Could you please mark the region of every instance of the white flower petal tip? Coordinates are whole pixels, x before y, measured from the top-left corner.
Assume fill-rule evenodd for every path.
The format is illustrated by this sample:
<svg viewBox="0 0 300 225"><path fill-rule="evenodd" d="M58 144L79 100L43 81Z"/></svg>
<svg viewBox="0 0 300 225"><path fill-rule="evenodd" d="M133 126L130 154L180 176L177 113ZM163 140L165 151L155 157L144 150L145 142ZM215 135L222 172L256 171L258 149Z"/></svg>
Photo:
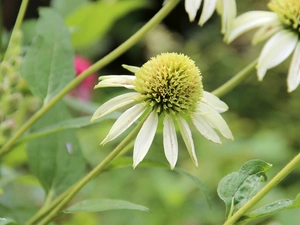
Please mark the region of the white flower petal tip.
<svg viewBox="0 0 300 225"><path fill-rule="evenodd" d="M133 89L134 87L133 82L135 78L135 76L131 75L108 75L110 76L105 76L101 77L101 80L99 77L99 83L96 85L95 85L94 89L98 88L111 87L124 87L129 89Z"/></svg>
<svg viewBox="0 0 300 225"><path fill-rule="evenodd" d="M198 167L198 163L197 156L196 156L194 144L191 131L189 126L188 124L182 117L178 116L176 119L180 132L186 146L190 156L192 160L196 167Z"/></svg>
<svg viewBox="0 0 300 225"><path fill-rule="evenodd" d="M171 169L174 169L175 166L178 158L178 143L177 139L175 126L173 120L171 116L167 115L166 115L164 119L163 126L163 139L164 149L165 155L170 165Z"/></svg>
<svg viewBox="0 0 300 225"><path fill-rule="evenodd" d="M222 134L225 138L233 140L233 136L231 131L224 119L222 117L213 107L206 103L202 102L200 102L198 110L198 113L195 113L192 119L193 122L196 127L202 134L204 136L208 139L216 143L222 144L220 143L222 143L219 137L216 133L215 130Z"/></svg>
<svg viewBox="0 0 300 225"><path fill-rule="evenodd" d="M218 97L208 92L204 91L203 94L203 99L205 102L207 104L213 107L217 112L221 113L227 111L229 108L227 104L219 99Z"/></svg>
<svg viewBox="0 0 300 225"><path fill-rule="evenodd" d="M133 156L133 166L135 167L143 160L147 153L153 141L156 131L158 123L158 116L156 112L157 111L152 111L142 126L142 127L138 134L134 145Z"/></svg>
<svg viewBox="0 0 300 225"><path fill-rule="evenodd" d="M212 16L214 11L215 11L216 7L217 0L204 0L203 9L201 14L200 19L198 24L201 26L203 26L207 21Z"/></svg>
<svg viewBox="0 0 300 225"><path fill-rule="evenodd" d="M274 67L278 65L282 62L288 57L289 57L296 47L298 41L298 37L293 32L285 30L283 30L278 32L270 38L264 46L258 60L257 68L258 70L258 75L259 79L263 78L266 70Z"/></svg>
<svg viewBox="0 0 300 225"><path fill-rule="evenodd" d="M185 0L185 9L188 14L190 22L194 21L198 10L200 8L201 2L203 0Z"/></svg>
<svg viewBox="0 0 300 225"><path fill-rule="evenodd" d="M122 67L133 73L136 73L140 68L141 67L132 66L124 64L122 64Z"/></svg>
<svg viewBox="0 0 300 225"><path fill-rule="evenodd" d="M239 36L244 33L250 30L261 26L267 24L274 23L278 23L279 19L276 13L272 12L262 11L251 11L243 14L237 17L233 20L232 25L228 33L226 34L225 39L227 43L230 43Z"/></svg>
<svg viewBox="0 0 300 225"><path fill-rule="evenodd" d="M141 104L138 104L128 109L119 117L115 123L114 123L105 139L104 139L102 143L104 144L108 142L113 140L119 136L129 128L136 120L140 118L140 117L145 111L147 107Z"/></svg>
<svg viewBox="0 0 300 225"><path fill-rule="evenodd" d="M134 98L140 96L140 94L136 92L132 92L124 94L113 98L106 102L97 109L93 115L91 119L91 122L95 121L95 120L104 116L120 108L127 106L131 104L135 101Z"/></svg>
<svg viewBox="0 0 300 225"><path fill-rule="evenodd" d="M298 41L298 43L295 49L295 51L293 55L292 60L289 71L287 80L288 90L289 93L293 91L299 86L300 82L300 41Z"/></svg>

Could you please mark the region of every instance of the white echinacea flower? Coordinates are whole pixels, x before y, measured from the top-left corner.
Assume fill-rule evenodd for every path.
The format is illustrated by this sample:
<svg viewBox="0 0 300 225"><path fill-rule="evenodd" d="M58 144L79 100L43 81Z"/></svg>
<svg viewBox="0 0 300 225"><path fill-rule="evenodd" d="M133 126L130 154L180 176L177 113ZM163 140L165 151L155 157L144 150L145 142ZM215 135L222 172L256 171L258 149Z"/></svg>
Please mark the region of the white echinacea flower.
<svg viewBox="0 0 300 225"><path fill-rule="evenodd" d="M199 22L199 25L203 26L212 15L215 10L220 14L221 14L222 26L221 32L224 33L230 28L232 22L236 16L236 4L235 0L203 0L203 7ZM202 2L202 0L185 0L185 9L189 16L190 21L194 21L194 20Z"/></svg>
<svg viewBox="0 0 300 225"><path fill-rule="evenodd" d="M288 92L294 91L300 83L300 25L300 0L271 0L268 5L273 12L265 11L253 11L247 12L237 17L234 21L231 29L228 33L225 38L227 42L231 42L236 38L245 32L251 29L260 27L254 35L252 43L255 44L270 38L266 43L263 48L258 59L257 70L258 79L261 81L264 77L267 70L278 65L291 55L294 52L290 66L287 80Z"/></svg>
<svg viewBox="0 0 300 225"><path fill-rule="evenodd" d="M228 106L217 97L203 90L202 82L202 78L199 70L191 59L183 54L171 53L164 53L152 58L141 67L123 66L136 75L119 75L101 76L98 83L94 88L111 87L124 87L135 91L120 95L111 99L98 108L91 119L92 121L108 114L120 108L126 107L127 109L117 120L114 124L106 137L101 144L104 144L114 139L120 135L145 113L147 108L150 113L141 128L135 141L133 155L133 166L136 167L145 157L153 141L158 125L159 116L163 116L163 143L165 155L172 169L173 169L177 161L178 155L178 145L176 133L175 122L179 129L185 144L192 159L195 165L198 166L194 145L190 128L187 122L187 119L191 120L199 132L209 140L218 143L222 143L216 131L220 132L225 138L234 139L228 126L220 114L228 109Z"/></svg>

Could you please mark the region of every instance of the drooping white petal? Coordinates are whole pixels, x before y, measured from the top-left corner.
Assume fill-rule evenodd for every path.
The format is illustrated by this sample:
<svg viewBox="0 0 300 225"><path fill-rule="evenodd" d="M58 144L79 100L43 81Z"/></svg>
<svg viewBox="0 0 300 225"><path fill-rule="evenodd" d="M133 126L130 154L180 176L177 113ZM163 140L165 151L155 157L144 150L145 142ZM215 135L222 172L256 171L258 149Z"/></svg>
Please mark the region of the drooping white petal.
<svg viewBox="0 0 300 225"><path fill-rule="evenodd" d="M164 119L163 126L163 142L165 155L171 167L171 169L174 169L176 163L178 158L178 143L176 133L176 131L172 117L168 115L166 115Z"/></svg>
<svg viewBox="0 0 300 225"><path fill-rule="evenodd" d="M202 115L198 114L193 114L191 118L193 123L197 129L203 136L209 140L219 144L221 144L221 141L219 137L215 131L214 130L210 123L209 123L204 119Z"/></svg>
<svg viewBox="0 0 300 225"><path fill-rule="evenodd" d="M193 161L196 167L198 167L198 162L195 151L194 144L191 131L189 126L188 124L182 117L178 116L179 117L176 117L177 124L178 124L181 135L188 150L189 154Z"/></svg>
<svg viewBox="0 0 300 225"><path fill-rule="evenodd" d="M103 76L99 78L99 82L94 88L113 87L124 87L129 89L133 89L134 87L135 86L131 83L137 78L135 76L129 75L110 75L108 76Z"/></svg>
<svg viewBox="0 0 300 225"><path fill-rule="evenodd" d="M200 102L199 106L200 104L199 110L202 116L210 123L212 127L218 130L225 138L233 140L234 139L232 134L227 124L220 114L216 111L209 105L202 102Z"/></svg>
<svg viewBox="0 0 300 225"><path fill-rule="evenodd" d="M124 64L123 63L122 67L133 73L136 73L140 68L141 67L132 66Z"/></svg>
<svg viewBox="0 0 300 225"><path fill-rule="evenodd" d="M133 158L133 166L134 168L143 160L147 153L153 141L156 131L158 123L158 116L155 110L150 113L150 114L144 123L141 129L138 134L134 145Z"/></svg>
<svg viewBox="0 0 300 225"><path fill-rule="evenodd" d="M198 10L201 4L201 1L203 0L185 0L185 9L189 16L189 18L190 22L194 21L195 18Z"/></svg>
<svg viewBox="0 0 300 225"><path fill-rule="evenodd" d="M116 138L120 135L132 125L145 111L147 107L141 104L137 104L127 110L119 117L110 130L108 134L105 138L101 143L103 145L108 142Z"/></svg>
<svg viewBox="0 0 300 225"><path fill-rule="evenodd" d="M234 0L222 0L222 26L221 33L223 33L223 34L229 30L236 16L237 11L236 6L236 1Z"/></svg>
<svg viewBox="0 0 300 225"><path fill-rule="evenodd" d="M113 98L103 104L96 110L91 119L91 121L93 121L110 113L122 107L129 105L135 101L134 98L135 98L141 95L140 94L136 92L131 92L129 93L123 94Z"/></svg>
<svg viewBox="0 0 300 225"><path fill-rule="evenodd" d="M261 42L266 40L276 33L282 29L282 26L280 22L278 20L276 25L274 22L265 25L258 29L255 33L252 39L252 44L255 45Z"/></svg>
<svg viewBox="0 0 300 225"><path fill-rule="evenodd" d="M239 16L233 21L230 31L226 34L225 39L228 43L232 42L235 39L242 34L254 28L260 27L260 26L274 22L274 23L278 21L279 19L276 13L272 12L262 11L251 11L243 14Z"/></svg>
<svg viewBox="0 0 300 225"><path fill-rule="evenodd" d="M203 7L203 9L200 17L199 24L201 26L203 26L206 21L211 17L216 8L216 4L217 0L204 0Z"/></svg>
<svg viewBox="0 0 300 225"><path fill-rule="evenodd" d="M205 100L206 104L207 104L213 107L216 111L220 113L224 112L228 110L228 107L226 103L222 101L216 96L208 92L204 91L203 94L203 100L201 101Z"/></svg>
<svg viewBox="0 0 300 225"><path fill-rule="evenodd" d="M288 92L292 92L293 91L297 88L300 83L300 42L299 40L295 50L289 70L288 79L287 78L288 88Z"/></svg>
<svg viewBox="0 0 300 225"><path fill-rule="evenodd" d="M298 41L298 39L297 35L293 32L285 30L282 30L271 37L268 41L264 46L258 60L257 69L258 80L262 80L267 70L276 66L285 60L292 52L295 48L296 45Z"/></svg>

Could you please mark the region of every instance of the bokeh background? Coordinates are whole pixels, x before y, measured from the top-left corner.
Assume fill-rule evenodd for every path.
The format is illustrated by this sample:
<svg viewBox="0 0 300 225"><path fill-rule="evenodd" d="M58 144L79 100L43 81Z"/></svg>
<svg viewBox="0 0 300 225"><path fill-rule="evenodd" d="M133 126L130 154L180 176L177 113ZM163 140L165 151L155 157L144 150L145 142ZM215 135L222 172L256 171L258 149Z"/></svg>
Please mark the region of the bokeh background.
<svg viewBox="0 0 300 225"><path fill-rule="evenodd" d="M229 105L230 110L223 114L235 137L234 141L223 140L223 145L213 144L204 138L194 129L193 135L200 168L195 168L181 139L177 167L188 171L207 185L213 201L211 210L207 205L204 196L191 180L181 174L165 169L139 166L134 170L130 167L111 170L100 175L86 186L73 201L95 198L103 198L122 199L149 207L152 213L122 210L97 213L81 213L57 219L54 224L79 225L94 225L98 224L113 225L127 224L136 225L170 224L175 225L216 225L224 222L225 204L218 198L216 189L220 180L228 174L239 170L243 163L252 159L261 159L274 165L267 174L270 179L290 160L300 151L300 88L290 94L287 93L286 80L290 58L279 66L268 71L266 76L262 82L258 82L255 72L244 82L221 99ZM151 57L163 52L177 52L186 54L195 61L202 73L205 91L213 91L258 57L263 44L256 46L251 45L252 32L248 32L229 45L223 42L223 37L220 32L220 17L216 13L203 27L199 27L196 22L190 23L182 1L170 15L158 26L149 33L136 45L102 70L97 75L118 74L129 74L121 65L126 64L140 66ZM5 156L3 163L6 169L4 190L6 195L0 196L0 217L10 215L17 219L20 223L30 217L43 200L44 194L36 178L31 175L23 148ZM91 43L82 47L75 47L75 53L95 62L118 46L133 34L154 15L162 6L163 0L143 0L142 6L125 14L113 23ZM115 120L109 119L103 122L79 129L77 133L86 162L86 171L97 165L127 134L101 147L100 144ZM41 6L56 6L64 17L84 4L85 0L77 0L67 1L59 0L41 1L31 1L23 27L24 37L23 48L28 47L34 35L34 27L38 16L37 8ZM263 205L282 198L294 199L299 192L300 169L298 167L258 204ZM127 90L117 88L94 90L89 104L91 109L84 112L74 109L74 102L67 100L74 115L90 115L92 110L107 100ZM299 209L294 209L260 220L256 220L248 224L267 225L296 225L300 223ZM3 25L2 40L5 45L20 2L16 0L2 0ZM146 159L162 162L166 162L162 144L162 132L158 131ZM252 10L267 10L267 0L237 1L238 14ZM106 1L116 4L121 1ZM66 2L60 5L59 1Z"/></svg>

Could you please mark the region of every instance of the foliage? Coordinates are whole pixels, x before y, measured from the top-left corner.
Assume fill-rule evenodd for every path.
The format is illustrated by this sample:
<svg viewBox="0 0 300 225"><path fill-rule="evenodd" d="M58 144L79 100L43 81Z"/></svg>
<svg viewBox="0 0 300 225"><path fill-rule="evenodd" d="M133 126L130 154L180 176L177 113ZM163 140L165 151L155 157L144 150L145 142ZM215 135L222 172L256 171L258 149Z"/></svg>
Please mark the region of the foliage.
<svg viewBox="0 0 300 225"><path fill-rule="evenodd" d="M161 8L161 1L120 0L116 1L52 0L50 7L39 7L39 17L32 19L25 18L21 26L22 38L14 42L14 56L21 59L20 64L15 64L10 74L21 74L22 78L12 86L11 92L3 94L0 85L0 147L5 147L5 143L40 109L45 109L45 113L35 123L30 125L11 147L6 155L1 155L0 175L0 224L26 224L41 209L55 203L56 198L66 198L73 188L106 158L132 130L104 146L99 145L121 112L111 114L91 124L90 119L97 107L112 97L124 93L120 88L95 90L90 102L82 102L67 96L69 84L74 81L75 74L73 58L75 54L80 54L95 62L111 52L131 36ZM220 224L233 216L267 185L267 174L270 181L299 151L299 108L300 88L290 94L286 93L285 79L289 63L284 63L279 67L269 70L263 82L258 82L255 73L251 72L252 76L222 98L231 108L225 117L235 137L235 141L225 141L220 146L209 142L199 135L193 134L199 166L195 168L191 162L183 140L179 139L179 162L173 171L168 169L163 150L162 127L158 127L155 140L145 160L136 169L132 170L132 142L128 142L111 163L93 177L67 206L62 208L50 224L122 224L126 221L131 224L202 224L209 225ZM124 64L141 66L147 59L162 52L182 52L190 56L201 70L205 90L212 91L223 84L260 54L261 45L246 47L251 36L245 35L230 46L224 43L220 30L220 19L216 13L203 27L189 22L182 0L162 23L154 28L124 54L115 60L108 63L98 72L100 76L104 74L129 74L120 65ZM236 223L275 224L297 224L299 220L299 182L300 171L298 167L253 208L242 215ZM238 1L238 13L256 9L266 10L265 1ZM9 44L4 40L10 31L5 29L1 35L1 49L5 49ZM4 121L15 121L16 126L9 127L9 132L3 129ZM50 103L58 96L66 96L55 104ZM6 75L1 72L0 81Z"/></svg>

